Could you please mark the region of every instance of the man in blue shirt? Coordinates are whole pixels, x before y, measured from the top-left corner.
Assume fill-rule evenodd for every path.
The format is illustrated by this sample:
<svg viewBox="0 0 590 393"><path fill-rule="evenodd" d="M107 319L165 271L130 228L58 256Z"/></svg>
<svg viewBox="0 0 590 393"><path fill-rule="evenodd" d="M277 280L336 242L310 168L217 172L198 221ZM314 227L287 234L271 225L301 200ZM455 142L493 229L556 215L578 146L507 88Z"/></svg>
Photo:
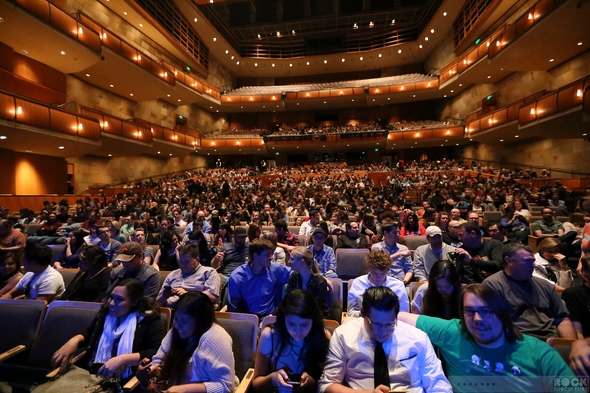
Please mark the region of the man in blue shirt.
<svg viewBox="0 0 590 393"><path fill-rule="evenodd" d="M288 281L291 271L288 267L275 263L270 263L274 247L268 240L257 238L252 241L249 246L250 261L236 268L230 275L228 286L228 311L256 314L261 318L272 313L276 308L281 299L282 288Z"/></svg>
<svg viewBox="0 0 590 393"><path fill-rule="evenodd" d="M384 241L374 244L371 249L374 250L385 250L390 257L393 263L387 276L399 279L401 281L407 286L413 277L412 251L405 246L397 243L399 232L399 221L383 220L382 227Z"/></svg>

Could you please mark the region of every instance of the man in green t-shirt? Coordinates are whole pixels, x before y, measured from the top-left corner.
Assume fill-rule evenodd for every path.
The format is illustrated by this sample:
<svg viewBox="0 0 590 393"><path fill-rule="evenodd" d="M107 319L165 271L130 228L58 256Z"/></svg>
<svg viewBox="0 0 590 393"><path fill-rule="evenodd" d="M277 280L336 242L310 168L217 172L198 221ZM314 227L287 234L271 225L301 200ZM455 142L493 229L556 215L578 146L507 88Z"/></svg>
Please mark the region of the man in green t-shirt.
<svg viewBox="0 0 590 393"><path fill-rule="evenodd" d="M460 307L460 319L448 320L400 312L398 318L426 332L432 343L438 347L445 362L446 372L455 392L529 392L562 392L585 391L577 386L585 381L576 378L571 370L557 352L543 341L523 333L512 323L503 300L494 290L481 284L470 284L463 289Z"/></svg>

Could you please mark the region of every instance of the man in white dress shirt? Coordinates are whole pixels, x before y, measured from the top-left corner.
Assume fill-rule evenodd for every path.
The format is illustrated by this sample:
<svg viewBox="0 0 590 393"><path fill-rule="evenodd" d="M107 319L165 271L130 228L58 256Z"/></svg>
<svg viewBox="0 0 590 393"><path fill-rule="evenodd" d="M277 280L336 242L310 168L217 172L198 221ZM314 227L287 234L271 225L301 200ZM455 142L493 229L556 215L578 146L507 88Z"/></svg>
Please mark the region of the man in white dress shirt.
<svg viewBox="0 0 590 393"><path fill-rule="evenodd" d="M452 392L451 386L444 374L442 367L426 334L409 325L397 320L399 309L399 299L388 287L371 287L365 292L362 299L361 318L348 322L335 330L330 342L329 350L323 374L318 383L319 393L328 393L351 392L357 390L388 393L393 390L419 393Z"/></svg>

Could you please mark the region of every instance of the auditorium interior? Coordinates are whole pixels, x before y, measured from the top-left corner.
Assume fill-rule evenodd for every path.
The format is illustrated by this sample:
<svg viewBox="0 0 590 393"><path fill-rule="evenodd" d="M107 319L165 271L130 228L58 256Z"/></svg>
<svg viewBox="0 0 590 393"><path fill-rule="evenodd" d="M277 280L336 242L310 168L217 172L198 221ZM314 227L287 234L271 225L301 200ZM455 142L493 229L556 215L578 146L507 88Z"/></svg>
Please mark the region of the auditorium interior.
<svg viewBox="0 0 590 393"><path fill-rule="evenodd" d="M472 159L495 167L549 168L554 177L568 179L587 177L590 170L590 1L584 0L51 0L0 0L0 166L3 170L0 192L3 196L56 194L84 194L97 185L115 185L195 168L257 165L263 160L271 165L302 165L328 161L352 163L386 162L393 166L400 160Z"/></svg>

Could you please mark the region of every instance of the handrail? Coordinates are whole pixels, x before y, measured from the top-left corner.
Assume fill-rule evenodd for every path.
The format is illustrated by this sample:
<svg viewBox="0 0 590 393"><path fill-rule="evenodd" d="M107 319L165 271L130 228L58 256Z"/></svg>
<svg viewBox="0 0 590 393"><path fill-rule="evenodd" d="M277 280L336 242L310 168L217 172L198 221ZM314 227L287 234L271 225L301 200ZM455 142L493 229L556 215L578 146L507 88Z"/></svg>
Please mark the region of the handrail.
<svg viewBox="0 0 590 393"><path fill-rule="evenodd" d="M521 106L531 102L546 94L546 90L538 92L502 107L495 110L479 116L472 116L473 120L469 120L466 127L466 131L469 136L472 136L478 132L482 131L514 121L518 120L518 113Z"/></svg>
<svg viewBox="0 0 590 393"><path fill-rule="evenodd" d="M97 53L101 53L101 42L98 33L87 24L79 20L55 4L47 0L38 1L30 0L11 0L16 4L50 25L59 30L91 50Z"/></svg>
<svg viewBox="0 0 590 393"><path fill-rule="evenodd" d="M175 80L174 75L169 75L164 66L165 62L161 60L157 61L152 59L144 52L138 50L123 40L116 34L112 31L102 26L97 22L81 11L78 12L79 19L92 26L99 32L100 39L103 45L111 50L157 77L172 86L175 84Z"/></svg>
<svg viewBox="0 0 590 393"><path fill-rule="evenodd" d="M73 113L48 105L47 104L0 90L0 107L6 109L0 112L0 119L11 121L17 123L45 129L68 135L94 140L100 140L100 129L99 122L95 119L91 117Z"/></svg>
<svg viewBox="0 0 590 393"><path fill-rule="evenodd" d="M492 59L505 48L509 46L513 42L523 35L550 13L557 8L558 5L564 2L564 0L540 0L529 8L516 22L511 25L497 37L494 44L490 45L487 58Z"/></svg>
<svg viewBox="0 0 590 393"><path fill-rule="evenodd" d="M547 94L530 103L521 106L518 113L518 121L521 126L529 123L582 104L584 100L584 95L590 94L587 87L590 86L590 75L587 76Z"/></svg>
<svg viewBox="0 0 590 393"><path fill-rule="evenodd" d="M504 24L475 47L467 50L452 60L449 64L442 68L440 76L440 84L444 83L456 75L459 75L471 67L486 56L491 60L500 52L542 20L556 8L556 7L565 0L539 0L513 24L509 25Z"/></svg>
<svg viewBox="0 0 590 393"><path fill-rule="evenodd" d="M120 136L124 138L146 143L152 143L152 134L149 128L144 127L137 124L132 121L123 119L80 105L79 106L79 110L84 114L98 120L102 132L109 134Z"/></svg>
<svg viewBox="0 0 590 393"><path fill-rule="evenodd" d="M575 175L581 175L585 177L590 177L590 172L576 171L568 169L526 164L503 161L482 160L470 157L462 157L461 160L475 161L479 163L499 165L500 168L511 169L519 168L520 169L528 169L532 171L532 169L539 170L546 169L551 173L556 172L565 173L573 177Z"/></svg>

